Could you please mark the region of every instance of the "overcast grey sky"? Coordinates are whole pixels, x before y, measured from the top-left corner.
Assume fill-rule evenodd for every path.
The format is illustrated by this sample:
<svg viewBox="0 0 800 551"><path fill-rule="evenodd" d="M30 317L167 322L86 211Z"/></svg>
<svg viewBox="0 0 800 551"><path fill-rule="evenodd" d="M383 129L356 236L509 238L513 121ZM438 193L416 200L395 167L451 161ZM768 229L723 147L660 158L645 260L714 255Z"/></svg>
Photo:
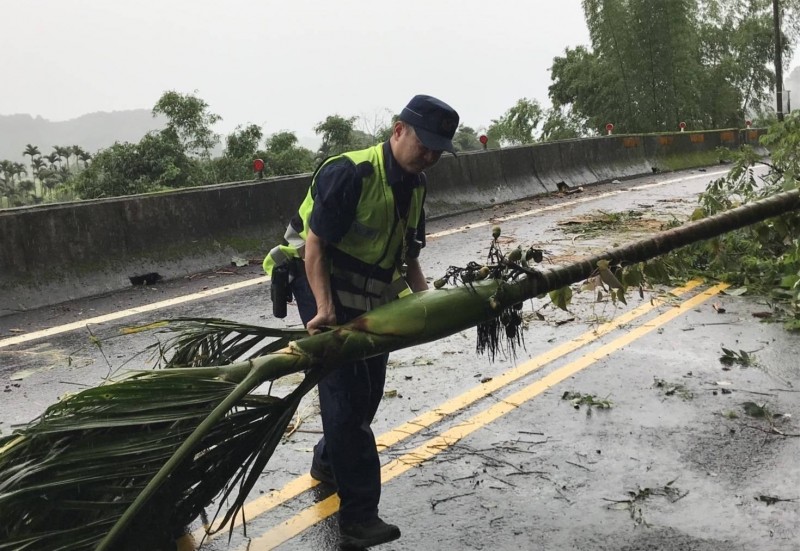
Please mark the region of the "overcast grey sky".
<svg viewBox="0 0 800 551"><path fill-rule="evenodd" d="M522 97L535 98L546 107L552 60L567 48L590 43L579 0L404 0L400 2L357 0L140 0L127 2L111 0L0 0L3 23L0 33L0 65L4 73L0 105L0 115L23 113L64 121L90 112L142 108L150 109L165 90L198 94L223 120L216 130L226 133L239 124L259 123L267 134L288 129L303 137L313 136L313 126L328 115L360 116L371 122L397 112L416 92L438 96L460 111L462 122L477 129L488 125Z"/></svg>
<svg viewBox="0 0 800 551"><path fill-rule="evenodd" d="M579 0L406 0L395 2L359 0L224 0L139 0L130 3L107 0L0 0L4 23L0 38L0 65L4 73L0 115L23 113L61 121L92 112L152 107L166 89L198 94L224 119L217 129L227 133L239 124L259 123L267 134L289 129L301 136L313 136L313 126L328 115L363 116L369 120L386 116L386 110L397 113L414 93L426 93L440 97L459 111L463 123L476 128L487 125L523 97L536 98L546 106L552 58L589 40Z"/></svg>

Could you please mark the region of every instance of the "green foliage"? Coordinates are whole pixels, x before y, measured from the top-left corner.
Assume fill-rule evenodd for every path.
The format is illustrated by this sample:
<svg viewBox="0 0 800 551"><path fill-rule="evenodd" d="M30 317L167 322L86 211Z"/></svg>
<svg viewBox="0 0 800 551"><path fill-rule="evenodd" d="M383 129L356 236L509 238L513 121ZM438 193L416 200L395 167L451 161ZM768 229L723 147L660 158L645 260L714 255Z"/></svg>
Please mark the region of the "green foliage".
<svg viewBox="0 0 800 551"><path fill-rule="evenodd" d="M477 132L473 128L460 124L452 140L456 151L462 152L479 150L483 149L483 145L480 142Z"/></svg>
<svg viewBox="0 0 800 551"><path fill-rule="evenodd" d="M599 399L590 394L583 394L579 392L565 391L560 399L570 401L575 409L580 409L580 405L585 405L590 409L586 409L588 414L592 406L601 409L609 409L614 405L609 399Z"/></svg>
<svg viewBox="0 0 800 551"><path fill-rule="evenodd" d="M251 158L256 154L260 142L263 136L263 132L259 126L251 124L246 127L237 126L233 133L226 137L226 147L224 153L224 157L239 159L244 159Z"/></svg>
<svg viewBox="0 0 800 551"><path fill-rule="evenodd" d="M753 358L747 351L741 350L738 352L724 347L721 348L723 353L718 360L725 366L739 365L743 367L748 367L754 365L755 362Z"/></svg>
<svg viewBox="0 0 800 551"><path fill-rule="evenodd" d="M226 138L226 149L223 156L213 161L214 177L226 182L251 180L255 177L252 166L253 160L259 158L265 162L264 177L280 176L307 173L313 171L315 159L312 151L297 145L298 139L294 133L286 131L275 133L266 140L266 148L260 150L259 143L262 137L261 129L254 124L244 128L238 127L235 132Z"/></svg>
<svg viewBox="0 0 800 551"><path fill-rule="evenodd" d="M208 105L202 98L167 90L153 107L153 115L164 115L168 121L163 131L147 133L139 143L119 143L100 151L89 166L90 155L79 148L55 148L56 158L63 158L68 162L70 155L76 155L76 166L81 159L85 169L68 177L68 186L83 199L128 195L219 182L222 176L229 181L252 178L251 162L263 134L258 126L239 127L226 139L226 150L222 159L210 160L210 150L219 142L219 136L213 132L212 126L222 118L209 111ZM203 160L195 158L198 154Z"/></svg>
<svg viewBox="0 0 800 551"><path fill-rule="evenodd" d="M221 117L210 112L205 101L193 95L169 91L164 93L153 108L153 115L164 115L168 121L164 130L147 134L139 143L117 143L99 152L92 163L93 156L79 146L54 146L52 153L42 156L39 148L31 144L26 145L24 154L31 157L31 179L21 180L22 171L28 172L24 165L9 162L0 166L0 193L6 196L9 204L15 206L45 200L60 200L77 198L86 199L127 195L218 182L222 176L229 181L253 178L251 164L262 138L261 129L257 126L238 127L226 140L226 150L223 157L212 161L208 154L219 138L211 128ZM36 195L38 179L40 195ZM191 158L200 154L204 159Z"/></svg>
<svg viewBox="0 0 800 551"><path fill-rule="evenodd" d="M315 133L322 136L322 143L317 154L318 159L322 160L328 157L340 154L350 150L359 149L372 145L372 138L363 132L356 131L354 127L357 117L344 118L338 115L331 115L326 118L325 121L319 122L314 128Z"/></svg>
<svg viewBox="0 0 800 551"><path fill-rule="evenodd" d="M266 148L261 157L266 163L266 175L277 176L299 174L310 172L314 170L314 154L311 150L297 145L298 139L293 132L283 131L272 135L267 141Z"/></svg>
<svg viewBox="0 0 800 551"><path fill-rule="evenodd" d="M800 232L800 213L792 212L704 242L686 247L670 255L666 261L670 275L682 278L688 275L702 275L723 280L737 286L747 288L749 292L770 297L778 318L784 321L788 329L800 329ZM769 173L757 179L753 169L756 157L751 149L745 147L734 155L736 162L728 175L709 184L699 199L699 206L693 215L694 219L702 218L791 189L797 189L800 164L797 146L800 141L800 113L792 113L781 123L776 123L762 139L762 143L773 151Z"/></svg>
<svg viewBox="0 0 800 551"><path fill-rule="evenodd" d="M5 197L5 205L17 206L49 200L87 199L121 196L228 181L240 181L253 179L252 161L261 157L266 163L265 176L300 174L313 171L315 161L313 152L297 145L297 138L292 132L280 132L267 139L266 149L259 149L264 132L256 125L238 126L225 140L226 147L221 158L210 159L210 150L219 140L210 127L221 119L210 111L205 101L195 96L169 91L162 94L152 113L164 115L168 120L165 130L148 133L139 143L118 143L97 153L95 158L79 146L55 146L51 154L41 155L38 147L28 143L24 153L32 158L30 178L24 179L29 170L21 163L0 161L0 198ZM373 141L365 133L352 129L348 136L351 143ZM341 138L332 124L323 128L331 131L332 144Z"/></svg>
<svg viewBox="0 0 800 551"><path fill-rule="evenodd" d="M98 153L89 167L84 170L71 180L72 187L81 198L85 199L120 196L187 186L194 162L187 156L181 143L177 141L172 133L166 132L148 133L138 144L118 143Z"/></svg>
<svg viewBox="0 0 800 551"><path fill-rule="evenodd" d="M30 180L23 179L23 176L28 176L28 171L24 164L7 160L0 161L0 195L6 196L11 206L21 206L32 203L37 202L37 198L34 193L35 189L35 184Z"/></svg>
<svg viewBox="0 0 800 551"><path fill-rule="evenodd" d="M565 50L565 55L554 59L551 71L553 83L548 91L555 107L570 106L577 117L599 133L609 121L621 132L644 132L677 130L679 122L685 121L690 128L721 128L741 125L747 112L758 110L769 97L769 89L775 78L769 64L774 54L771 3L761 0L733 0L725 3L712 0L671 0L667 3L648 0L582 0L592 44L591 51L583 47ZM789 52L791 40L785 40Z"/></svg>
<svg viewBox="0 0 800 551"><path fill-rule="evenodd" d="M11 196L14 192L15 189L14 180L15 175L12 170L13 164L10 160L4 160L0 162L0 194L7 196Z"/></svg>
<svg viewBox="0 0 800 551"><path fill-rule="evenodd" d="M69 170L70 166L69 165L69 159L72 154L72 147L68 146L54 146L53 149L56 156L58 157L59 161L63 159L65 163L67 169Z"/></svg>
<svg viewBox="0 0 800 551"><path fill-rule="evenodd" d="M565 311L568 311L568 306L571 302L573 294L572 290L568 285L559 289L549 292L548 294L551 301L555 306Z"/></svg>
<svg viewBox="0 0 800 551"><path fill-rule="evenodd" d="M643 212L638 210L631 210L614 212L599 210L595 212L568 220L567 223L559 224L561 231L568 233L577 233L584 236L592 236L601 235L613 231L624 231L629 228L634 227L637 222L642 220Z"/></svg>
<svg viewBox="0 0 800 551"><path fill-rule="evenodd" d="M24 151L23 155L28 156L32 159L37 156L41 155L40 151L38 147L31 144L27 144Z"/></svg>
<svg viewBox="0 0 800 551"><path fill-rule="evenodd" d="M773 415L766 406L765 404L758 404L754 402L749 401L741 404L745 414L751 417L762 419L771 419Z"/></svg>
<svg viewBox="0 0 800 551"><path fill-rule="evenodd" d="M499 119L494 120L487 131L487 135L491 143L506 145L522 145L531 144L537 142L536 130L543 116L543 111L537 100L533 99L522 98Z"/></svg>
<svg viewBox="0 0 800 551"><path fill-rule="evenodd" d="M572 112L586 118L588 126L599 131L604 128L606 123L613 120L618 126L625 118L625 109L627 104L615 98L624 92L620 88L621 81L606 70L599 56L582 46L566 49L564 57L555 57L551 69L552 83L549 88L549 95L555 108L570 107Z"/></svg>
<svg viewBox="0 0 800 551"><path fill-rule="evenodd" d="M650 283L650 279L647 275L649 263L635 263L624 266L614 265L605 260L597 262L597 270L582 284L580 291L594 291L597 303L610 299L613 304L619 302L627 305L626 292L632 287L637 289L642 298L645 285Z"/></svg>
<svg viewBox="0 0 800 551"><path fill-rule="evenodd" d="M542 125L541 134L541 141L550 141L581 138L592 134L592 130L587 127L586 121L575 114L572 110L565 107L558 108L554 107L545 111L545 119Z"/></svg>
<svg viewBox="0 0 800 551"><path fill-rule="evenodd" d="M220 116L209 111L208 104L199 97L189 94L183 94L173 91L167 91L160 98L153 108L153 116L162 115L167 118L166 133L177 139L189 154L202 154L207 157L210 151L219 141L219 136L213 132L212 126L221 120Z"/></svg>
<svg viewBox="0 0 800 551"><path fill-rule="evenodd" d="M800 175L800 113L794 112L785 117L783 123L773 125L768 133L762 137L761 143L770 150L772 161L776 170L782 178L783 189L791 189L791 183L796 183Z"/></svg>
<svg viewBox="0 0 800 551"><path fill-rule="evenodd" d="M263 136L263 132L259 126L252 124L245 127L239 126L230 134L226 138L226 147L222 157L214 160L214 174L221 181L228 182L249 180L253 178L252 161L258 157L259 144Z"/></svg>
<svg viewBox="0 0 800 551"><path fill-rule="evenodd" d="M273 153L278 153L286 151L290 151L296 148L298 140L295 134L287 131L279 132L270 136L267 141L267 150Z"/></svg>

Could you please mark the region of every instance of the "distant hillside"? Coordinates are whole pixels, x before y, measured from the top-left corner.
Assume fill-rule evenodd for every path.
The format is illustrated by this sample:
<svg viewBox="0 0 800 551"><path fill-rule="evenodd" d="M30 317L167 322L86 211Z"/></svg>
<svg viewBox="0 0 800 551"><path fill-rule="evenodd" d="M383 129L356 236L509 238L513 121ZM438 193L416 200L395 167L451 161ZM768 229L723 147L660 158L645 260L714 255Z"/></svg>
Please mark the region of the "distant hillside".
<svg viewBox="0 0 800 551"><path fill-rule="evenodd" d="M26 114L8 115L0 115L0 159L22 162L28 160L22 154L27 144L36 145L43 154L51 153L53 146L69 146L76 145L93 154L98 150L109 146L116 142L138 142L147 132L164 128L163 118L154 118L149 109L137 109L111 112L95 112L67 121L55 122Z"/></svg>

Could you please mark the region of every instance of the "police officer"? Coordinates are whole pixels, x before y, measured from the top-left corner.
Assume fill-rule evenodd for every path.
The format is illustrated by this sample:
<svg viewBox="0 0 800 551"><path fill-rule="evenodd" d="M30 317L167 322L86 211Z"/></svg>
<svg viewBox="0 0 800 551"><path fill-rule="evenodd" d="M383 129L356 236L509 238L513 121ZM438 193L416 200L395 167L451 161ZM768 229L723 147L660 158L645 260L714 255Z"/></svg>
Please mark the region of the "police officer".
<svg viewBox="0 0 800 551"><path fill-rule="evenodd" d="M362 150L347 153L327 159L314 175L308 194L286 232L286 244L274 248L263 262L266 273L289 268L294 275L291 287L303 322L311 335L327 326L345 323L365 312L412 291L416 292L429 288L417 258L425 242L424 202L427 182L423 171L437 163L443 151L454 152L452 139L460 121L457 112L443 101L427 95L415 95L402 111L387 142ZM333 369L318 385L324 435L315 447L310 476L337 489L340 499L339 520L341 543L344 547L368 547L400 538L400 529L379 519L378 510L381 489L380 464L374 436L370 427L383 393L388 355L383 355Z"/></svg>

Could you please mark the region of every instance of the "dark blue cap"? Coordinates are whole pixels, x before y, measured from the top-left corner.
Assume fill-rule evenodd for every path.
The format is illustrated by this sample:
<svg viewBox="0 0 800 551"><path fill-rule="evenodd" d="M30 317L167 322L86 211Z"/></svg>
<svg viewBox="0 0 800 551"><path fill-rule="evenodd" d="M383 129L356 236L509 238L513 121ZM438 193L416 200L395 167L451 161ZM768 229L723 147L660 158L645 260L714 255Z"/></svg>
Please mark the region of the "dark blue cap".
<svg viewBox="0 0 800 551"><path fill-rule="evenodd" d="M459 115L453 108L436 98L426 95L415 95L402 111L399 117L400 120L413 126L419 139L425 147L432 150L454 152L452 139L458 127L459 121Z"/></svg>

